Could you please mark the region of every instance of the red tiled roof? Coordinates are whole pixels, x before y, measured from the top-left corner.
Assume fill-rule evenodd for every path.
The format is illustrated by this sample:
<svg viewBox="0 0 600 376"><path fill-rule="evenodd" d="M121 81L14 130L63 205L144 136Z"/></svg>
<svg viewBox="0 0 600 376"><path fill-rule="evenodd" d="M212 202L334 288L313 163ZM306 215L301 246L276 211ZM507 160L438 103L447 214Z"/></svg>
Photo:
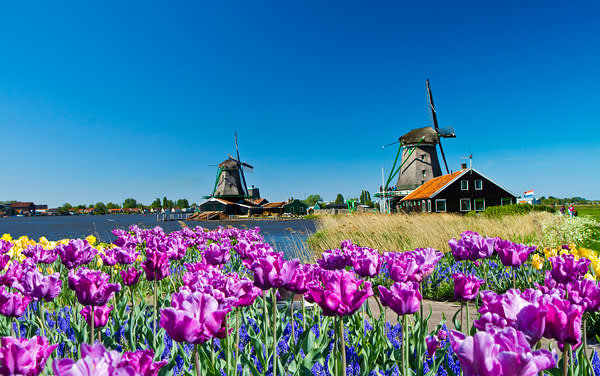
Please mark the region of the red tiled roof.
<svg viewBox="0 0 600 376"><path fill-rule="evenodd" d="M445 175L440 176L432 179L426 182L401 200L402 201L428 199L440 189L453 180L458 176L464 172L464 170L460 170L453 173Z"/></svg>
<svg viewBox="0 0 600 376"><path fill-rule="evenodd" d="M13 208L30 208L28 207L34 206L33 202L15 202L10 205L12 209Z"/></svg>
<svg viewBox="0 0 600 376"><path fill-rule="evenodd" d="M279 208L283 207L286 203L287 202L271 202L273 203L268 203L264 205L263 204L263 208Z"/></svg>

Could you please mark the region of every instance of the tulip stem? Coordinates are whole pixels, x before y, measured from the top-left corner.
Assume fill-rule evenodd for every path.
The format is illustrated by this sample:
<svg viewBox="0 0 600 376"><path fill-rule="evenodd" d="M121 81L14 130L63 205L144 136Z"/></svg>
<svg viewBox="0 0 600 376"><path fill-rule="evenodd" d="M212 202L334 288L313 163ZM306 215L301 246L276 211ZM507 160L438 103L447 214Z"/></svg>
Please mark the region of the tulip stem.
<svg viewBox="0 0 600 376"><path fill-rule="evenodd" d="M563 376L567 376L568 374L568 361L570 346L570 344L565 344L563 350Z"/></svg>
<svg viewBox="0 0 600 376"><path fill-rule="evenodd" d="M267 304L266 291L263 291L262 297L263 299L263 329L264 343L265 359L269 358L268 353L269 351L268 346L268 342L267 329L268 323ZM268 361L267 359L267 363L264 367L264 373L266 376L268 365ZM260 352L260 349L256 350Z"/></svg>
<svg viewBox="0 0 600 376"><path fill-rule="evenodd" d="M463 315L464 307L464 303L461 299L461 303L460 318L461 327L460 330L463 331L464 329Z"/></svg>
<svg viewBox="0 0 600 376"><path fill-rule="evenodd" d="M340 340L341 362L342 360L342 376L346 376L347 369L346 368L346 358L345 347L344 330L344 326L343 317L339 317L338 319L339 323L339 329L338 333Z"/></svg>
<svg viewBox="0 0 600 376"><path fill-rule="evenodd" d="M10 334L15 337L16 337L16 330L13 324L14 321L15 325L16 323L18 328L18 321L16 319L10 320L10 318L8 318L10 327Z"/></svg>
<svg viewBox="0 0 600 376"><path fill-rule="evenodd" d="M273 319L272 323L273 335L272 353L273 363L273 375L276 376L277 374L276 369L277 371L277 354L276 350L277 346L277 307L276 290L272 288L272 297Z"/></svg>
<svg viewBox="0 0 600 376"><path fill-rule="evenodd" d="M235 355L234 359L235 363L234 364L234 369L238 370L237 369L238 360L239 352L239 308L235 310L235 315L236 317L235 321L236 329L236 338L234 352L235 350Z"/></svg>
<svg viewBox="0 0 600 376"><path fill-rule="evenodd" d="M293 294L290 303L290 314L291 330L291 334L292 342L295 346L296 342L295 339L294 320L294 306Z"/></svg>
<svg viewBox="0 0 600 376"><path fill-rule="evenodd" d="M408 376L408 347L409 342L408 335L408 323L407 316L406 314L402 316L402 326L401 330L402 340L402 349L401 347L402 355L402 360L403 372L404 376Z"/></svg>
<svg viewBox="0 0 600 376"><path fill-rule="evenodd" d="M41 334L46 337L46 333L44 319L43 305L41 301L42 300L38 301L38 313L40 318L41 324Z"/></svg>
<svg viewBox="0 0 600 376"><path fill-rule="evenodd" d="M197 376L201 376L201 371L199 357L198 353L199 351L199 345L195 345L194 354L194 359L195 363L196 373Z"/></svg>
<svg viewBox="0 0 600 376"><path fill-rule="evenodd" d="M156 340L157 310L157 279L155 274L154 283L154 303L153 308L154 312L153 319L153 349L156 350Z"/></svg>
<svg viewBox="0 0 600 376"><path fill-rule="evenodd" d="M513 288L516 289L516 269L513 265L512 269L513 271Z"/></svg>
<svg viewBox="0 0 600 376"><path fill-rule="evenodd" d="M304 296L302 296L302 301L301 299L302 305L302 311L303 327L303 331L307 330L306 329L306 320L305 303Z"/></svg>
<svg viewBox="0 0 600 376"><path fill-rule="evenodd" d="M468 337L470 334L470 321L469 306L469 302L467 301L465 301L466 313L466 331L465 333Z"/></svg>
<svg viewBox="0 0 600 376"><path fill-rule="evenodd" d="M90 318L91 324L91 340L90 344L93 344L94 342L94 333L95 315L95 306L92 305L91 308L91 320Z"/></svg>

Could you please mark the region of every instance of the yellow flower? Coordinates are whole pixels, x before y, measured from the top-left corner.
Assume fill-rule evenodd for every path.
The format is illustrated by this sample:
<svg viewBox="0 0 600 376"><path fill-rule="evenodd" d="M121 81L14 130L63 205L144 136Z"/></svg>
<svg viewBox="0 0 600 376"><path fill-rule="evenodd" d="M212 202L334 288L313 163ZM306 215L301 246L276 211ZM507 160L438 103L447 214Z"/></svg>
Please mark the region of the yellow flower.
<svg viewBox="0 0 600 376"><path fill-rule="evenodd" d="M47 238L43 236L39 238L38 243L43 246L45 246L49 244L49 242Z"/></svg>
<svg viewBox="0 0 600 376"><path fill-rule="evenodd" d="M584 278L588 279L593 280L595 281L595 277L591 274L590 273L586 273L584 277Z"/></svg>
<svg viewBox="0 0 600 376"><path fill-rule="evenodd" d="M93 246L94 245L95 245L97 240L95 236L91 235L89 235L89 236L85 238L88 243Z"/></svg>
<svg viewBox="0 0 600 376"><path fill-rule="evenodd" d="M557 250L553 248L546 247L543 251L546 258L548 258L553 257L557 255Z"/></svg>
<svg viewBox="0 0 600 376"><path fill-rule="evenodd" d="M101 267L103 265L103 261L101 257L98 257L97 260L97 267Z"/></svg>
<svg viewBox="0 0 600 376"><path fill-rule="evenodd" d="M52 268L51 266L47 268L47 273L50 274L54 274L54 271L53 266Z"/></svg>
<svg viewBox="0 0 600 376"><path fill-rule="evenodd" d="M6 233L4 233L0 239L10 242L12 242L13 239L12 238L10 234Z"/></svg>
<svg viewBox="0 0 600 376"><path fill-rule="evenodd" d="M544 262L544 258L537 254L534 254L532 258L532 265L535 269L540 270L543 268Z"/></svg>
<svg viewBox="0 0 600 376"><path fill-rule="evenodd" d="M141 254L136 258L136 262L142 262L143 260L143 258Z"/></svg>

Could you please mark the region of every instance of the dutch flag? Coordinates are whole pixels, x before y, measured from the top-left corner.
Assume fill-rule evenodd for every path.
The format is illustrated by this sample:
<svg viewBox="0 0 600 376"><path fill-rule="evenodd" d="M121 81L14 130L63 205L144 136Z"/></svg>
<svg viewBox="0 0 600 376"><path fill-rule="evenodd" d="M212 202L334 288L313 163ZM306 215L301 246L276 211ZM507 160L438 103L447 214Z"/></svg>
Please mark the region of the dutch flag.
<svg viewBox="0 0 600 376"><path fill-rule="evenodd" d="M531 190L524 192L524 197L533 197L534 193L534 190Z"/></svg>

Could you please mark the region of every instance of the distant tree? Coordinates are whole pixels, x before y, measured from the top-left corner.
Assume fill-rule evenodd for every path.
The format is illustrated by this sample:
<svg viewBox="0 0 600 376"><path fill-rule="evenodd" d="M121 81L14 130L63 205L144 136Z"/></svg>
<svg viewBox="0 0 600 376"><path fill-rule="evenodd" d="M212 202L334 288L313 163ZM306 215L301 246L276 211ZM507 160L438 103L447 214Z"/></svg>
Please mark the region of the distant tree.
<svg viewBox="0 0 600 376"><path fill-rule="evenodd" d="M71 210L72 209L72 205L67 202L68 203L65 203L60 207L58 209L59 214L63 215L68 214Z"/></svg>
<svg viewBox="0 0 600 376"><path fill-rule="evenodd" d="M162 202L162 208L168 208L168 201L166 196L164 196Z"/></svg>
<svg viewBox="0 0 600 376"><path fill-rule="evenodd" d="M344 204L344 198L342 194L340 193L338 193L335 200L335 204Z"/></svg>
<svg viewBox="0 0 600 376"><path fill-rule="evenodd" d="M154 209L157 209L161 207L161 202L160 198L156 198L151 204L150 207Z"/></svg>
<svg viewBox="0 0 600 376"><path fill-rule="evenodd" d="M171 209L175 207L175 205L173 201L171 200L167 200L167 205L165 206L169 209Z"/></svg>
<svg viewBox="0 0 600 376"><path fill-rule="evenodd" d="M119 207L120 206L116 204L111 202L109 202L106 204L106 208L110 210L111 209L118 209Z"/></svg>
<svg viewBox="0 0 600 376"><path fill-rule="evenodd" d="M79 206L78 204L76 208L79 209L85 209L86 207L86 205L84 204L80 204Z"/></svg>
<svg viewBox="0 0 600 376"><path fill-rule="evenodd" d="M187 208L189 207L189 203L187 199L178 199L176 203L176 206L180 208Z"/></svg>
<svg viewBox="0 0 600 376"><path fill-rule="evenodd" d="M129 209L134 208L137 206L137 202L135 199L131 198L126 198L123 204L123 208Z"/></svg>
<svg viewBox="0 0 600 376"><path fill-rule="evenodd" d="M311 206L313 206L318 202L323 200L320 195L316 194L311 194L304 200L303 201L306 205Z"/></svg>
<svg viewBox="0 0 600 376"><path fill-rule="evenodd" d="M94 207L94 214L106 214L107 212L107 208L105 204L101 202L98 202Z"/></svg>
<svg viewBox="0 0 600 376"><path fill-rule="evenodd" d="M371 201L371 197L369 191L365 190L362 190L359 198L359 202L362 204L366 204L369 201Z"/></svg>

